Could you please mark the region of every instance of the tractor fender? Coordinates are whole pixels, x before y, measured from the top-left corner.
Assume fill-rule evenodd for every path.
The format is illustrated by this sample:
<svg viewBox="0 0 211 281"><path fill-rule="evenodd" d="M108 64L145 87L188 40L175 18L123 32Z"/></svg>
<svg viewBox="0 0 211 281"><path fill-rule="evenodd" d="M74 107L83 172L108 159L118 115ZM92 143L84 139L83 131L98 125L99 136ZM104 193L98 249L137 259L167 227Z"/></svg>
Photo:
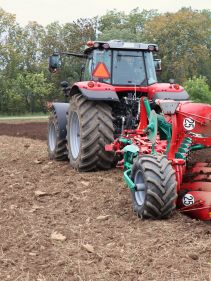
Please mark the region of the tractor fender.
<svg viewBox="0 0 211 281"><path fill-rule="evenodd" d="M155 101L156 99L165 100L185 101L189 100L189 96L188 94L183 87L177 84L163 83L156 83L154 84L149 86L148 89L148 95L149 99Z"/></svg>
<svg viewBox="0 0 211 281"><path fill-rule="evenodd" d="M52 104L52 109L55 111L57 118L59 129L59 135L61 139L62 139L66 138L66 134L67 134L66 128L67 120L66 115L68 111L69 107L69 103L63 103L55 102L53 103Z"/></svg>
<svg viewBox="0 0 211 281"><path fill-rule="evenodd" d="M79 93L83 95L87 100L104 101L110 101L119 102L119 99L116 92L114 87L111 85L110 85L103 83L90 81L87 81L83 82L78 82L73 85L70 91L70 96L75 95L73 94ZM89 86L90 84L91 86L91 87Z"/></svg>

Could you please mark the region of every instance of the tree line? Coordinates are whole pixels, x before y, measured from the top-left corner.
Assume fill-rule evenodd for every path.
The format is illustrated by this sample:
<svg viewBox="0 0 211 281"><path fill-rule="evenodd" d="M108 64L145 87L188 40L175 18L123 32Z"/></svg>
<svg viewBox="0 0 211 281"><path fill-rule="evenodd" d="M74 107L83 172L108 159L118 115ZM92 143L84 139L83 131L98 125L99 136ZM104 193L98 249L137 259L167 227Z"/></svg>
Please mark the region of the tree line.
<svg viewBox="0 0 211 281"><path fill-rule="evenodd" d="M15 15L6 12L0 8L0 114L14 114L30 112L40 112L45 110L46 101L63 100L59 84L64 79L72 83L79 79L81 68L79 60L75 58L66 61L61 71L53 76L48 70L48 57L55 51L71 51L82 52L87 41L92 40L104 40L121 39L127 41L153 43L158 44L160 51L158 55L162 60L162 71L158 78L160 82L166 82L173 77L177 82L185 86L193 100L211 103L211 10L193 10L189 8L184 8L174 13L160 13L156 10L142 10L135 8L128 14L115 10L109 11L104 15L100 17L78 19L77 21L64 24L54 22L44 27L36 22L30 22L25 27L21 27L16 21Z"/></svg>

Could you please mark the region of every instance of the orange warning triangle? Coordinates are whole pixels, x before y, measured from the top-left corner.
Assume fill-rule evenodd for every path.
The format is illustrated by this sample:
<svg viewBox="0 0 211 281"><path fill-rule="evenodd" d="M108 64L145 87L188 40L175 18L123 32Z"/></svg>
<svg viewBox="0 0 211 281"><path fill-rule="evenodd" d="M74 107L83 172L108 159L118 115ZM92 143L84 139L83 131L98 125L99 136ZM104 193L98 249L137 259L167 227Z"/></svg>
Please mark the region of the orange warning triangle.
<svg viewBox="0 0 211 281"><path fill-rule="evenodd" d="M93 69L92 76L94 77L108 79L110 76L110 74L106 66L103 62L99 62L94 70Z"/></svg>

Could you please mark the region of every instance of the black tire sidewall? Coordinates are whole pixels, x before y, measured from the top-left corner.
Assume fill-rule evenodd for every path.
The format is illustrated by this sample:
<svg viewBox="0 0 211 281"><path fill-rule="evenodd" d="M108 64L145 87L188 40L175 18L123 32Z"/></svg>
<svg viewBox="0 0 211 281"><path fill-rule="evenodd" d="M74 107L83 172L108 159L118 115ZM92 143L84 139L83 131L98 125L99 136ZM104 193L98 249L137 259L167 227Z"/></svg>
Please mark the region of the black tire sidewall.
<svg viewBox="0 0 211 281"><path fill-rule="evenodd" d="M56 158L56 151L58 147L59 133L59 128L57 120L56 120L54 112L51 112L49 119L48 126L47 140L48 150L49 158L52 160ZM51 150L50 148L49 141L49 137L50 127L53 125L55 127L56 137L55 143L55 147L54 150Z"/></svg>
<svg viewBox="0 0 211 281"><path fill-rule="evenodd" d="M69 145L68 154L69 161L71 166L72 166L76 169L78 169L79 165L81 150L81 140L80 142L80 144L78 156L77 158L74 158L72 154L70 138L70 128L72 120L74 113L76 113L78 117L80 130L80 139L81 139L81 124L79 112L74 107L74 105L71 105L70 108L69 115L68 113L67 132L67 141Z"/></svg>

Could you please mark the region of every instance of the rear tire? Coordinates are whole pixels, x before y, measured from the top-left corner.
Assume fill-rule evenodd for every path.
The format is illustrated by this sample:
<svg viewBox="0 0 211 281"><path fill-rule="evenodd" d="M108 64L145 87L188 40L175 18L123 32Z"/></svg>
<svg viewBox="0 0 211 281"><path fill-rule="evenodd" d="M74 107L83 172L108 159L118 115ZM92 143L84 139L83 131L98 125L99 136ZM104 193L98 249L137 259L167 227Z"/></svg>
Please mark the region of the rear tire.
<svg viewBox="0 0 211 281"><path fill-rule="evenodd" d="M139 157L138 157L132 168L131 177L136 186L134 191L132 193L133 208L135 213L141 218L162 219L167 218L171 216L176 207L176 201L177 195L176 188L177 184L176 180L175 173L170 163L165 156L149 155L144 155Z"/></svg>
<svg viewBox="0 0 211 281"><path fill-rule="evenodd" d="M66 138L62 139L60 136L60 131L58 123L58 119L55 110L52 110L52 111L49 118L48 129L48 151L49 157L50 159L54 159L59 161L66 160L68 159L67 154L67 143Z"/></svg>
<svg viewBox="0 0 211 281"><path fill-rule="evenodd" d="M70 106L67 121L67 134L68 156L71 166L77 170L83 172L99 170L105 170L110 169L114 158L114 153L105 151L105 144L110 144L115 140L113 135L114 131L113 125L112 110L110 106L104 102L99 102L86 100L82 95L76 94L70 98Z"/></svg>

